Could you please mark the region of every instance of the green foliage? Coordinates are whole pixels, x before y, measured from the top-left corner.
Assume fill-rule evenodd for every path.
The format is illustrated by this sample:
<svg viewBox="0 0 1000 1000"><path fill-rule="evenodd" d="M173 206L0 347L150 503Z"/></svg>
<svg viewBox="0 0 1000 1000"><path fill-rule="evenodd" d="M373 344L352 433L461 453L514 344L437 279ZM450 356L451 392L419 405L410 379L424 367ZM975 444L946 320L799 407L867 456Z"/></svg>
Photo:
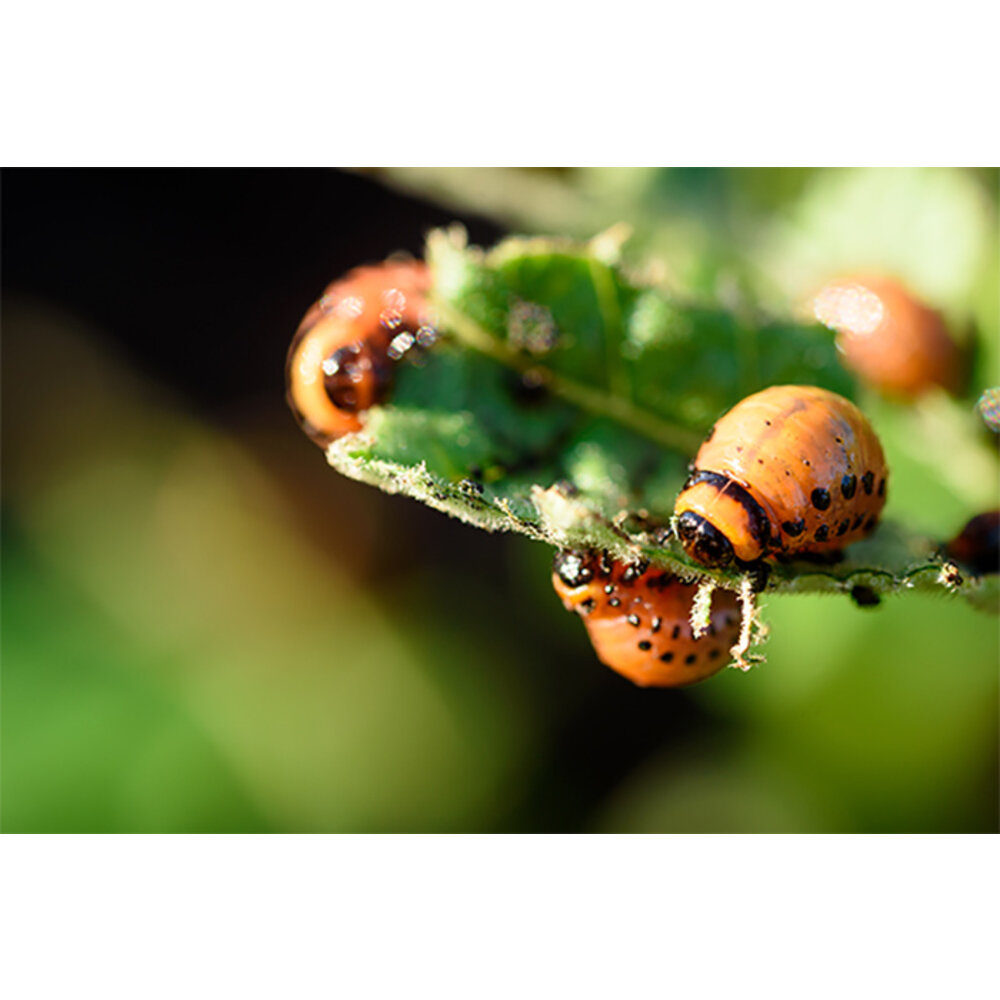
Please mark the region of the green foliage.
<svg viewBox="0 0 1000 1000"><path fill-rule="evenodd" d="M605 548L624 558L644 557L686 576L711 576L719 585L739 590L740 574L729 570L707 572L692 562L675 542L658 540L658 530L668 523L689 462L714 420L745 396L773 384L816 384L853 398L858 388L840 364L832 334L822 327L766 317L744 306L732 309L688 301L628 276L613 238L599 238L586 245L548 239L509 238L490 252L465 246L462 232L432 232L427 247L444 339L419 365L402 366L391 403L371 412L364 431L338 440L328 449L329 462L346 475L412 497L483 529L517 531L560 547ZM849 592L860 585L879 593L916 588L953 591L984 607L996 605L996 583L950 571L938 553L941 543L889 522L834 567L803 563L776 566L771 589L790 592Z"/></svg>

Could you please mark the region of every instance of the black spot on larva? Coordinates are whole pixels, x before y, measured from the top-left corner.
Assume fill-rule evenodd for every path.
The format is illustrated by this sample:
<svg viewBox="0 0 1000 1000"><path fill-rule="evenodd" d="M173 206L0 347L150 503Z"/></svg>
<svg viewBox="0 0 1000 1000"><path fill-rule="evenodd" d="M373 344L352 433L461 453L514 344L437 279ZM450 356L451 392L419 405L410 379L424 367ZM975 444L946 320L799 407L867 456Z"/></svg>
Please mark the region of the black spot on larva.
<svg viewBox="0 0 1000 1000"><path fill-rule="evenodd" d="M608 606L615 608L620 607L621 601L617 598L613 597L608 600Z"/></svg>
<svg viewBox="0 0 1000 1000"><path fill-rule="evenodd" d="M861 482L865 492L869 496L873 494L874 480L874 476L872 472L868 470L862 478Z"/></svg>
<svg viewBox="0 0 1000 1000"><path fill-rule="evenodd" d="M864 521L864 514L862 513L857 516L851 526L852 530L855 530L861 526Z"/></svg>
<svg viewBox="0 0 1000 1000"><path fill-rule="evenodd" d="M634 627L640 627L640 621L639 616L634 614L629 614L626 619L628 623Z"/></svg>
<svg viewBox="0 0 1000 1000"><path fill-rule="evenodd" d="M615 593L615 585L609 583L604 586L604 593L609 595Z"/></svg>
<svg viewBox="0 0 1000 1000"><path fill-rule="evenodd" d="M823 488L815 488L811 494L811 501L814 507L819 510L825 510L829 508L831 501L829 491Z"/></svg>
<svg viewBox="0 0 1000 1000"><path fill-rule="evenodd" d="M851 590L850 595L855 604L860 607L874 607L880 604L880 597L869 587L862 585L856 585Z"/></svg>
<svg viewBox="0 0 1000 1000"><path fill-rule="evenodd" d="M804 458L803 463L806 467L811 467L811 464L809 460L805 459Z"/></svg>
<svg viewBox="0 0 1000 1000"><path fill-rule="evenodd" d="M782 529L789 537L797 537L802 533L805 527L805 521L801 518L794 522L787 521L782 524Z"/></svg>
<svg viewBox="0 0 1000 1000"><path fill-rule="evenodd" d="M710 659L717 659L720 655L720 650L717 648L713 648L708 654Z"/></svg>
<svg viewBox="0 0 1000 1000"><path fill-rule="evenodd" d="M607 550L603 550L600 557L599 568L602 576L606 576L610 575L613 569L613 562L609 553Z"/></svg>
<svg viewBox="0 0 1000 1000"><path fill-rule="evenodd" d="M652 643L646 640L643 640L638 643L638 648L643 651L647 651L651 649Z"/></svg>
<svg viewBox="0 0 1000 1000"><path fill-rule="evenodd" d="M646 586L651 589L662 589L669 585L672 579L669 573L665 573L663 574L651 577L646 581Z"/></svg>
<svg viewBox="0 0 1000 1000"><path fill-rule="evenodd" d="M654 634L659 632L662 624L662 619L659 617L655 617L652 619L651 630Z"/></svg>
<svg viewBox="0 0 1000 1000"><path fill-rule="evenodd" d="M879 484L877 492L880 497L884 497L886 488L886 482L885 478L881 478Z"/></svg>
<svg viewBox="0 0 1000 1000"><path fill-rule="evenodd" d="M877 516L873 515L870 516L865 524L865 530L870 531L874 528L877 523Z"/></svg>
<svg viewBox="0 0 1000 1000"><path fill-rule="evenodd" d="M661 654L659 658L661 662L668 663L672 662L674 658L674 652L666 652Z"/></svg>
<svg viewBox="0 0 1000 1000"><path fill-rule="evenodd" d="M838 524L836 533L838 537L842 536L846 533L850 526L850 519L846 518Z"/></svg>
<svg viewBox="0 0 1000 1000"><path fill-rule="evenodd" d="M684 661L686 665L690 665L694 663L697 657L695 653L691 653L686 656Z"/></svg>
<svg viewBox="0 0 1000 1000"><path fill-rule="evenodd" d="M758 458L757 460L758 464L759 464L763 465L764 463L763 459Z"/></svg>
<svg viewBox="0 0 1000 1000"><path fill-rule="evenodd" d="M592 612L596 606L596 601L592 598L588 598L581 602L580 607L584 614L588 614Z"/></svg>
<svg viewBox="0 0 1000 1000"><path fill-rule="evenodd" d="M678 639L680 635L681 627L678 623L674 627L671 634L672 639Z"/></svg>
<svg viewBox="0 0 1000 1000"><path fill-rule="evenodd" d="M773 423L769 420L765 420L765 425L767 426L771 426L772 424Z"/></svg>
<svg viewBox="0 0 1000 1000"><path fill-rule="evenodd" d="M829 529L828 525L824 524L817 529L814 534L814 539L820 542L824 542L828 539L829 533Z"/></svg>
<svg viewBox="0 0 1000 1000"><path fill-rule="evenodd" d="M845 499L851 499L855 494L857 482L857 477L853 474L843 476L841 483L841 490L842 494Z"/></svg>

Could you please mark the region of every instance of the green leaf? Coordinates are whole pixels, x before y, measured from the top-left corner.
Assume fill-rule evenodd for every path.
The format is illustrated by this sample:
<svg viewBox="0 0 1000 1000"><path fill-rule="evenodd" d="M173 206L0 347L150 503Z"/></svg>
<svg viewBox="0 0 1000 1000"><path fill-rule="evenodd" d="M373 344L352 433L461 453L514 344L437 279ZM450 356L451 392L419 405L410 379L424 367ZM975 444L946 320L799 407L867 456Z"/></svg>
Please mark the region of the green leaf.
<svg viewBox="0 0 1000 1000"><path fill-rule="evenodd" d="M678 300L627 276L607 239L584 245L550 239L511 238L489 252L465 246L462 233L436 231L429 236L428 255L443 338L419 363L401 365L391 402L369 412L364 430L335 441L328 450L328 461L342 473L394 493L402 493L483 529L517 531L559 547L606 548L622 558L645 557L687 577L706 577L737 591L743 579L733 571L708 571L691 561L676 543L656 540L670 517L690 461L713 422L743 397L770 384L817 384L852 398L854 381L840 365L832 334L824 328ZM834 566L802 562L774 566L769 587L788 592L850 592L858 587L881 593L914 588L949 589L987 607L997 604L995 584L945 570L935 544L887 523Z"/></svg>

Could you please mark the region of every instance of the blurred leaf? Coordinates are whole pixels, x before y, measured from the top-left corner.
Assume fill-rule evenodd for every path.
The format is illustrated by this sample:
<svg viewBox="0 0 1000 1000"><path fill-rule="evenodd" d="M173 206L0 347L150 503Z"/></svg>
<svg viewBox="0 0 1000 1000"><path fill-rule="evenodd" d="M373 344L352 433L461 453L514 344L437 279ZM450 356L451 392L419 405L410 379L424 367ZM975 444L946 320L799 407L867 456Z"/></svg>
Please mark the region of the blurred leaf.
<svg viewBox="0 0 1000 1000"><path fill-rule="evenodd" d="M714 420L745 396L771 384L816 384L851 397L854 383L841 367L830 331L675 300L661 290L634 284L611 262L605 241L581 247L564 241L509 239L489 253L465 246L455 233L435 232L427 249L446 338L419 366L402 368L391 404L371 411L364 431L338 439L327 451L330 463L346 475L412 497L487 530L515 530L560 547L605 548L626 559L641 555L686 576L709 576L733 590L740 586L737 570L708 571L691 561L676 542L657 542L655 526L667 524L689 460ZM849 592L859 585L881 592L915 587L948 588L986 606L996 605L996 582L945 574L934 543L887 523L871 538L851 548L850 558L830 568L806 564L776 565L771 579L777 590Z"/></svg>
<svg viewBox="0 0 1000 1000"><path fill-rule="evenodd" d="M779 219L765 243L759 262L795 300L839 273L865 271L887 272L902 278L925 298L945 309L968 317L972 295L995 235L996 209L976 179L965 171L935 168L906 170L877 168L829 170L816 174L800 199Z"/></svg>
<svg viewBox="0 0 1000 1000"><path fill-rule="evenodd" d="M203 729L191 718L175 685L154 671L155 655L141 642L125 637L105 620L100 610L19 553L13 556L10 537L5 544L4 651L2 719L3 750L2 823L5 832L163 832L250 832L269 828L235 771Z"/></svg>
<svg viewBox="0 0 1000 1000"><path fill-rule="evenodd" d="M4 823L9 828L66 831L264 829L301 832L477 829L489 827L501 806L497 796L518 768L533 735L506 663L514 654L501 637L484 644L474 620L466 626L436 614L441 602L433 591L421 589L397 608L398 581L383 580L372 591L352 575L357 567L327 556L301 527L296 508L245 443L211 431L92 347L72 326L33 310L5 316L5 337L16 327L18 351L4 350L17 390L31 397L25 371L40 371L50 355L61 360L48 374L48 388L78 414L68 440L64 410L37 412L17 451L19 474L5 498L5 528L15 527L32 561L33 576L5 562L3 714Z"/></svg>
<svg viewBox="0 0 1000 1000"><path fill-rule="evenodd" d="M815 596L798 599L768 598L766 610L772 628L767 667L734 679L740 683L712 683L694 691L695 698L740 723L745 735L738 758L770 759L817 790L843 814L843 829L942 832L996 827L998 786L996 780L997 703L1000 638L995 619L970 615L958 603L921 594L906 601L889 596L879 608L863 611Z"/></svg>
<svg viewBox="0 0 1000 1000"><path fill-rule="evenodd" d="M619 787L598 821L601 832L620 833L809 833L843 829L850 821L824 789L812 787L786 762L752 753L742 746L725 751L718 746L693 745L681 756L648 761Z"/></svg>

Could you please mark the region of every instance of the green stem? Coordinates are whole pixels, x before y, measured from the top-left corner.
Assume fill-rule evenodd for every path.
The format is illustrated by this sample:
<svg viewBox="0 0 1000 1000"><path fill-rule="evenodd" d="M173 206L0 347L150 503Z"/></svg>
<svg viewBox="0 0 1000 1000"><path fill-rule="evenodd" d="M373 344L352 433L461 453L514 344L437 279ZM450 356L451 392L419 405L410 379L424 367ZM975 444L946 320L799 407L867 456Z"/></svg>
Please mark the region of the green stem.
<svg viewBox="0 0 1000 1000"><path fill-rule="evenodd" d="M509 348L472 319L446 303L436 302L436 306L444 326L462 343L523 374L529 371L542 373L549 392L591 413L607 417L665 447L693 455L702 443L701 435L663 420L638 408L625 398L572 380L543 367L533 360L526 358Z"/></svg>
<svg viewBox="0 0 1000 1000"><path fill-rule="evenodd" d="M618 304L614 282L609 267L592 257L590 263L591 278L594 286L606 334L606 363L609 375L608 381L611 395L625 399L630 397L630 384L623 366L621 353L623 336L621 312Z"/></svg>

